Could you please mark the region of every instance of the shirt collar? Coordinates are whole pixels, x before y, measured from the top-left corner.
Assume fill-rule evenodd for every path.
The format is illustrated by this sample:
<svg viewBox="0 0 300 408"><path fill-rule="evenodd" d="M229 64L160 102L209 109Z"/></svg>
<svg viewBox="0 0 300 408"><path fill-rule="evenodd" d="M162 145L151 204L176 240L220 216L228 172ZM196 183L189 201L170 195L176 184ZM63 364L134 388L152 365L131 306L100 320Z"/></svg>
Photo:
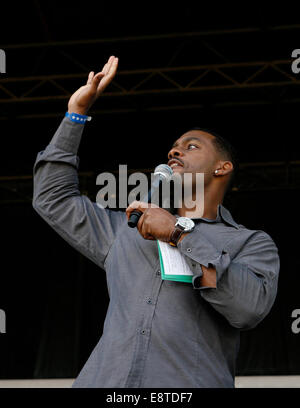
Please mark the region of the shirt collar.
<svg viewBox="0 0 300 408"><path fill-rule="evenodd" d="M226 209L223 205L219 204L217 208L217 215L216 219L212 220L204 218L195 218L195 220L203 219L204 221L211 222L221 222L223 221L228 224L236 228L237 229L239 229L239 225L234 221L229 210Z"/></svg>
<svg viewBox="0 0 300 408"><path fill-rule="evenodd" d="M237 229L239 229L239 225L234 221L229 210L226 209L223 205L219 204L218 207L218 215L220 215L223 220L224 221Z"/></svg>

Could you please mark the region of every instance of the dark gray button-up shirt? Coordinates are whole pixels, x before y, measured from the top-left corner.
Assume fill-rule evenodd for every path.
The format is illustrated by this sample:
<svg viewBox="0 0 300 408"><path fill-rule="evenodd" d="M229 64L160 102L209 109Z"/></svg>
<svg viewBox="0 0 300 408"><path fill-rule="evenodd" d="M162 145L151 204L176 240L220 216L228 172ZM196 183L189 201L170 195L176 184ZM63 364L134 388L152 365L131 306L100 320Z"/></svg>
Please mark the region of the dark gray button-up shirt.
<svg viewBox="0 0 300 408"><path fill-rule="evenodd" d="M196 228L179 243L178 248L185 257L194 274L193 284L161 280L157 242L143 239L137 230L128 227L125 212L100 208L87 197L79 194L77 169L79 162L77 153L84 125L71 122L68 118L64 118L49 145L38 154L34 169L34 208L67 242L106 271L107 283L110 300L101 338L72 387L133 388L187 387L234 387L235 364L239 346L239 332L256 326L270 311L276 297L279 269L278 251L272 239L263 231L250 230L235 222L228 211L221 204L218 208L218 216L216 220L195 219ZM201 265L215 267L217 274L217 288L199 287L199 277L202 273Z"/></svg>

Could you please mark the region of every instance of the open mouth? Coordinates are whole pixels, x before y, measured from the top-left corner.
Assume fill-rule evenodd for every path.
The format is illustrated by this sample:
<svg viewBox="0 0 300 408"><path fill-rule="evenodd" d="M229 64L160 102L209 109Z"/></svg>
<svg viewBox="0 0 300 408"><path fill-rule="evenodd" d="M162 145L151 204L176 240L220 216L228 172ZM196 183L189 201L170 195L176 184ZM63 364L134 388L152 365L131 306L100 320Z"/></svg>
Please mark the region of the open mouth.
<svg viewBox="0 0 300 408"><path fill-rule="evenodd" d="M173 169L177 167L183 167L183 163L177 159L171 159L170 161L169 159L168 166L169 166Z"/></svg>

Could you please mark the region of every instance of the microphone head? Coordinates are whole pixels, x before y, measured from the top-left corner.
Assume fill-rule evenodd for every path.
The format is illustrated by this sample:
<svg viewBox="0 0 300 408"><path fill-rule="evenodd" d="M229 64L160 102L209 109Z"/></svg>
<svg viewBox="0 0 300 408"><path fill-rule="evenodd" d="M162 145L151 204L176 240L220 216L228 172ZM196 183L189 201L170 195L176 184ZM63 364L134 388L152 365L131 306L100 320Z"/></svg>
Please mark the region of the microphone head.
<svg viewBox="0 0 300 408"><path fill-rule="evenodd" d="M167 180L170 180L172 176L173 172L172 168L169 166L165 164L161 164L157 166L154 171L154 175L160 175L158 176Z"/></svg>

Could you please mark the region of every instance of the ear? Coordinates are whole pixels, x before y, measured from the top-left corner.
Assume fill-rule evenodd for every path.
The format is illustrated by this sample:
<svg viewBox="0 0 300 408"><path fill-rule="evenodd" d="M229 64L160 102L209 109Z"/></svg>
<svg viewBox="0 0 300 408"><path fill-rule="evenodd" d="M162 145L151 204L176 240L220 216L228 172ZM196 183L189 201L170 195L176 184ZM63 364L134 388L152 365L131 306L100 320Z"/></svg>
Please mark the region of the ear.
<svg viewBox="0 0 300 408"><path fill-rule="evenodd" d="M219 165L217 168L218 172L217 175L219 176L223 176L229 174L233 171L233 165L231 161L221 161L220 160Z"/></svg>

